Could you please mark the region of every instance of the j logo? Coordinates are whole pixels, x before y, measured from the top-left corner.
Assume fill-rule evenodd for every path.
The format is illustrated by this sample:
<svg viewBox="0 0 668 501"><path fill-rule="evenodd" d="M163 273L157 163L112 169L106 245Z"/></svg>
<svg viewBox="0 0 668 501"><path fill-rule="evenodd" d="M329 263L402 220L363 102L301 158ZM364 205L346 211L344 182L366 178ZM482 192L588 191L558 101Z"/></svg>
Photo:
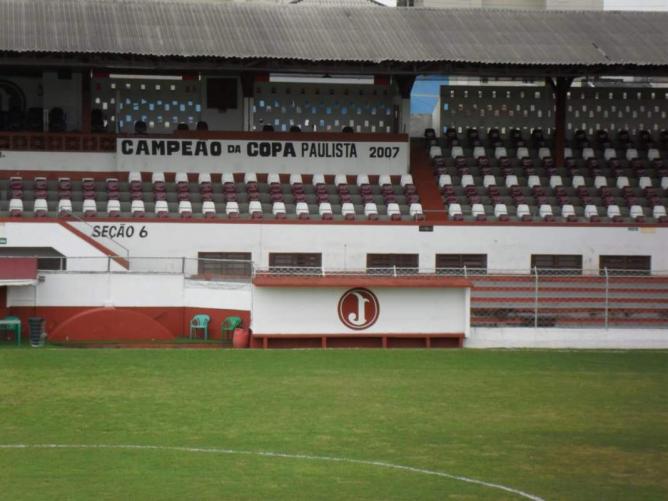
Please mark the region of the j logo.
<svg viewBox="0 0 668 501"><path fill-rule="evenodd" d="M362 330L368 328L376 322L379 314L379 304L375 295L367 289L359 288L347 290L338 302L338 314L342 323L348 327L355 330Z"/></svg>

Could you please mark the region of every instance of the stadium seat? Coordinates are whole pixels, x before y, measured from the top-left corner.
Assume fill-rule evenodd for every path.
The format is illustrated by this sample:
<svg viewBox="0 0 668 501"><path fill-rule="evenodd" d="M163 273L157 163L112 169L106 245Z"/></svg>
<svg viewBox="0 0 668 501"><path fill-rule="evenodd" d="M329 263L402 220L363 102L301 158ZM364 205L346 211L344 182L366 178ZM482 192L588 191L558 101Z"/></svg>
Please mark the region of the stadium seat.
<svg viewBox="0 0 668 501"><path fill-rule="evenodd" d="M565 159L572 158L574 157L572 148L568 147L565 147L564 150L564 157Z"/></svg>
<svg viewBox="0 0 668 501"><path fill-rule="evenodd" d="M47 200L43 198L38 198L34 200L33 215L36 217L43 217L47 216L48 212L48 207Z"/></svg>
<svg viewBox="0 0 668 501"><path fill-rule="evenodd" d="M603 155L605 160L608 161L612 159L617 157L616 150L613 148L608 147L604 149Z"/></svg>
<svg viewBox="0 0 668 501"><path fill-rule="evenodd" d="M234 201L230 201L226 203L225 210L226 214L228 218L235 218L239 217L240 212L238 202Z"/></svg>
<svg viewBox="0 0 668 501"><path fill-rule="evenodd" d="M600 217L596 206L592 204L587 204L584 209L584 215L588 220L592 222L596 222L600 221Z"/></svg>
<svg viewBox="0 0 668 501"><path fill-rule="evenodd" d="M97 217L97 205L95 199L84 199L83 202L82 212L84 217Z"/></svg>
<svg viewBox="0 0 668 501"><path fill-rule="evenodd" d="M260 200L250 200L248 207L248 211L252 219L261 219L263 216L262 206Z"/></svg>
<svg viewBox="0 0 668 501"><path fill-rule="evenodd" d="M378 185L382 187L385 186L391 186L392 184L391 177L388 175L380 175L378 178Z"/></svg>
<svg viewBox="0 0 668 501"><path fill-rule="evenodd" d="M495 204L494 209L494 216L500 221L508 221L509 219L507 208L505 204L502 204L498 203L500 204Z"/></svg>
<svg viewBox="0 0 668 501"><path fill-rule="evenodd" d="M179 202L178 209L179 216L182 218L191 218L193 213L192 205L190 201L184 200L183 200Z"/></svg>
<svg viewBox="0 0 668 501"><path fill-rule="evenodd" d="M578 219L574 208L572 204L564 204L561 208L561 214L564 219L569 222L574 222Z"/></svg>
<svg viewBox="0 0 668 501"><path fill-rule="evenodd" d="M145 205L143 200L132 200L131 205L131 213L133 217L142 218L145 216Z"/></svg>
<svg viewBox="0 0 668 501"><path fill-rule="evenodd" d="M461 177L461 188L465 188L469 186L474 186L474 181L473 176L469 174L466 174Z"/></svg>
<svg viewBox="0 0 668 501"><path fill-rule="evenodd" d="M561 176L557 175L551 175L550 178L549 183L551 188L554 189L563 186L563 184Z"/></svg>
<svg viewBox="0 0 668 501"><path fill-rule="evenodd" d="M178 190L182 190L184 186L187 190L189 182L187 173L185 172L177 172L175 175L175 185L176 183Z"/></svg>
<svg viewBox="0 0 668 501"><path fill-rule="evenodd" d="M601 175L597 175L594 180L594 185L596 189L599 189L607 186L608 185L606 177Z"/></svg>
<svg viewBox="0 0 668 501"><path fill-rule="evenodd" d="M412 175L410 174L403 174L400 179L400 185L403 189L407 187L405 186L414 185L414 181Z"/></svg>
<svg viewBox="0 0 668 501"><path fill-rule="evenodd" d="M128 173L128 180L130 191L141 192L143 188L143 184L141 174L142 173L133 171Z"/></svg>
<svg viewBox="0 0 668 501"><path fill-rule="evenodd" d="M650 177L646 176L641 176L638 181L638 185L640 189L644 190L652 187L652 180Z"/></svg>
<svg viewBox="0 0 668 501"><path fill-rule="evenodd" d="M401 218L401 213L399 205L396 203L389 203L387 206L387 214L390 220L400 220Z"/></svg>
<svg viewBox="0 0 668 501"><path fill-rule="evenodd" d="M662 158L661 157L660 152L657 148L649 148L647 154L648 160L651 161Z"/></svg>
<svg viewBox="0 0 668 501"><path fill-rule="evenodd" d="M455 159L455 158L464 156L464 152L462 147L460 146L453 146L451 149L451 158Z"/></svg>
<svg viewBox="0 0 668 501"><path fill-rule="evenodd" d="M585 181L583 176L581 175L574 175L572 179L572 187L576 189L582 186L585 186Z"/></svg>
<svg viewBox="0 0 668 501"><path fill-rule="evenodd" d="M490 174L488 174L483 176L483 184L484 188L488 188L491 186L496 186L496 180L494 176Z"/></svg>
<svg viewBox="0 0 668 501"><path fill-rule="evenodd" d="M529 205L524 203L517 204L516 213L517 218L521 221L530 221L533 219Z"/></svg>
<svg viewBox="0 0 668 501"><path fill-rule="evenodd" d="M668 190L668 177L664 176L663 178L662 176L660 183L661 189L666 190Z"/></svg>
<svg viewBox="0 0 668 501"><path fill-rule="evenodd" d="M546 147L540 147L538 151L538 157L540 160L544 160L545 158L552 157L552 155L550 149Z"/></svg>
<svg viewBox="0 0 668 501"><path fill-rule="evenodd" d="M255 187L257 184L257 176L254 172L249 172L244 174L244 184L246 185L247 189L250 187Z"/></svg>
<svg viewBox="0 0 668 501"><path fill-rule="evenodd" d="M374 220L378 219L378 212L377 205L374 203L370 202L365 204L364 209L364 213L367 219L372 220Z"/></svg>
<svg viewBox="0 0 668 501"><path fill-rule="evenodd" d="M508 156L506 148L502 146L496 146L494 150L494 155L497 160L503 157L507 157Z"/></svg>
<svg viewBox="0 0 668 501"><path fill-rule="evenodd" d="M72 203L70 199L63 199L58 200L58 217L71 217L73 210Z"/></svg>
<svg viewBox="0 0 668 501"><path fill-rule="evenodd" d="M619 176L616 181L616 186L618 189L622 189L626 187L630 186L628 177L626 176Z"/></svg>
<svg viewBox="0 0 668 501"><path fill-rule="evenodd" d="M619 206L614 204L612 204L607 207L607 217L614 222L622 222L623 220Z"/></svg>
<svg viewBox="0 0 668 501"><path fill-rule="evenodd" d="M341 174L337 174L334 179L334 183L336 187L343 186L341 185L345 186L348 184L347 177L346 175Z"/></svg>
<svg viewBox="0 0 668 501"><path fill-rule="evenodd" d="M634 159L639 158L638 151L636 148L628 148L626 151L626 158L629 162L630 161Z"/></svg>
<svg viewBox="0 0 668 501"><path fill-rule="evenodd" d="M442 148L439 146L434 145L430 147L429 151L429 155L432 159L439 156L443 156Z"/></svg>
<svg viewBox="0 0 668 501"><path fill-rule="evenodd" d="M154 211L156 216L161 218L165 218L169 216L169 209L168 204L166 200L157 200L155 203L155 207Z"/></svg>
<svg viewBox="0 0 668 501"><path fill-rule="evenodd" d="M441 189L447 186L452 186L452 179L450 175L448 174L443 174L439 176L439 186Z"/></svg>
<svg viewBox="0 0 668 501"><path fill-rule="evenodd" d="M281 182L279 174L275 173L269 173L267 176L267 184L271 186L272 185L279 185L280 187Z"/></svg>
<svg viewBox="0 0 668 501"><path fill-rule="evenodd" d="M309 219L310 217L308 205L306 202L299 202L296 204L295 211L298 219Z"/></svg>
<svg viewBox="0 0 668 501"><path fill-rule="evenodd" d="M516 158L519 160L524 159L522 158L530 157L529 151L527 147L518 147L516 153Z"/></svg>
<svg viewBox="0 0 668 501"><path fill-rule="evenodd" d="M165 176L163 172L153 172L152 174L151 181L154 191L165 191Z"/></svg>
<svg viewBox="0 0 668 501"><path fill-rule="evenodd" d="M221 184L234 186L235 185L235 181L233 173L227 172L223 172L221 178Z"/></svg>
<svg viewBox="0 0 668 501"><path fill-rule="evenodd" d="M629 210L629 214L631 219L636 222L640 223L645 222L645 215L643 209L640 205L632 205Z"/></svg>
<svg viewBox="0 0 668 501"><path fill-rule="evenodd" d="M120 201L117 199L111 199L113 200L108 200L107 205L106 212L108 217L119 217L121 212L121 208Z"/></svg>
<svg viewBox="0 0 668 501"><path fill-rule="evenodd" d="M653 208L652 215L653 213L653 218L659 222L668 222L668 216L666 211L666 207L664 206L655 205Z"/></svg>
<svg viewBox="0 0 668 501"><path fill-rule="evenodd" d="M198 183L200 187L206 185L211 185L212 183L212 178L210 173L199 173L198 176Z"/></svg>
<svg viewBox="0 0 668 501"><path fill-rule="evenodd" d="M417 221L422 220L424 220L424 215L422 205L419 203L412 203L409 207L409 214L411 218L412 219Z"/></svg>
<svg viewBox="0 0 668 501"><path fill-rule="evenodd" d="M331 204L328 202L321 202L319 205L319 215L321 219L326 220L330 220L333 218L333 214Z"/></svg>
<svg viewBox="0 0 668 501"><path fill-rule="evenodd" d="M323 174L314 174L312 180L312 184L315 186L321 185L325 185L326 184L325 177Z"/></svg>
<svg viewBox="0 0 668 501"><path fill-rule="evenodd" d="M302 186L303 184L303 180L301 174L291 174L289 178L289 182L291 186Z"/></svg>
<svg viewBox="0 0 668 501"><path fill-rule="evenodd" d="M477 159L481 157L486 157L486 151L484 147L482 146L475 146L473 149L473 158Z"/></svg>
<svg viewBox="0 0 668 501"><path fill-rule="evenodd" d="M347 202L342 204L341 209L341 214L345 220L354 220L356 216L355 211L354 205L349 202Z"/></svg>
<svg viewBox="0 0 668 501"><path fill-rule="evenodd" d="M272 208L272 212L273 216L277 219L285 219L286 217L286 208L285 203L280 201L277 201L273 203Z"/></svg>
<svg viewBox="0 0 668 501"><path fill-rule="evenodd" d="M356 183L358 187L366 186L370 184L369 178L368 175L364 174L358 174L356 177Z"/></svg>
<svg viewBox="0 0 668 501"><path fill-rule="evenodd" d="M459 203L451 203L448 207L448 216L450 220L460 221L463 220L463 214L461 206Z"/></svg>
<svg viewBox="0 0 668 501"><path fill-rule="evenodd" d="M550 205L546 204L541 204L539 208L539 216L541 220L546 221L554 221L554 217L553 213L552 208Z"/></svg>
<svg viewBox="0 0 668 501"><path fill-rule="evenodd" d="M476 221L483 221L487 220L485 210L483 204L477 203L473 204L472 203L471 211L472 215Z"/></svg>
<svg viewBox="0 0 668 501"><path fill-rule="evenodd" d="M594 159L596 156L593 148L589 147L585 147L582 151L582 157L585 161L590 159Z"/></svg>
<svg viewBox="0 0 668 501"><path fill-rule="evenodd" d="M515 175L507 175L505 178L505 184L507 188L511 188L517 186L519 186L519 182L517 176Z"/></svg>
<svg viewBox="0 0 668 501"><path fill-rule="evenodd" d="M215 203L211 200L206 200L202 202L202 214L204 218L215 218L216 216L216 212Z"/></svg>
<svg viewBox="0 0 668 501"><path fill-rule="evenodd" d="M527 186L530 188L539 187L542 185L541 184L539 176L535 175L531 175L528 177Z"/></svg>

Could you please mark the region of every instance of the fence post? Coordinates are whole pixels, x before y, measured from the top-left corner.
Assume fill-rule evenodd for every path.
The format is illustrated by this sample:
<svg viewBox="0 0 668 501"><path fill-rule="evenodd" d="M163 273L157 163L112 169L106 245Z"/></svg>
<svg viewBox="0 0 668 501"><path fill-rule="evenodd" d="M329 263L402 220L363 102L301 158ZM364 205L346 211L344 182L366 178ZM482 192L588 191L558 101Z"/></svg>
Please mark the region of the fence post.
<svg viewBox="0 0 668 501"><path fill-rule="evenodd" d="M607 267L604 268L605 278L605 294L604 317L604 326L607 331L609 324L609 276Z"/></svg>
<svg viewBox="0 0 668 501"><path fill-rule="evenodd" d="M393 276L396 277L397 277L397 268L395 264L393 267Z"/></svg>
<svg viewBox="0 0 668 501"><path fill-rule="evenodd" d="M65 268L64 261L65 258L64 257L60 257L59 260L59 269L60 271L64 271Z"/></svg>
<svg viewBox="0 0 668 501"><path fill-rule="evenodd" d="M535 289L534 306L535 304L534 311L534 327L537 328L538 326L538 319L539 297L539 277L537 267L534 267L533 271L535 279Z"/></svg>
<svg viewBox="0 0 668 501"><path fill-rule="evenodd" d="M181 263L182 265L181 270L181 274L184 275L185 275L186 260L185 256L181 258Z"/></svg>
<svg viewBox="0 0 668 501"><path fill-rule="evenodd" d="M463 267L464 274L464 278L468 278L467 267L465 264Z"/></svg>
<svg viewBox="0 0 668 501"><path fill-rule="evenodd" d="M111 271L111 256L107 256L107 273L110 273Z"/></svg>

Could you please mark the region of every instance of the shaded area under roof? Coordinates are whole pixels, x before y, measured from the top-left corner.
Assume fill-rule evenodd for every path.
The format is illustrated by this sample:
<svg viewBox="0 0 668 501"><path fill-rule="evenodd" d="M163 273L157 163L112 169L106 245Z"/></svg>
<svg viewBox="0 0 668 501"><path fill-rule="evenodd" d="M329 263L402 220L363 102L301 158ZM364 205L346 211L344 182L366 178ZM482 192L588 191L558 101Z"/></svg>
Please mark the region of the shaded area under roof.
<svg viewBox="0 0 668 501"><path fill-rule="evenodd" d="M100 54L123 54L136 56L235 59L267 59L316 62L415 63L446 62L479 65L556 65L613 67L623 65L668 67L668 13L608 12L582 12L418 9L311 6L305 4L285 5L196 2L120 0L0 0L0 51L5 53Z"/></svg>

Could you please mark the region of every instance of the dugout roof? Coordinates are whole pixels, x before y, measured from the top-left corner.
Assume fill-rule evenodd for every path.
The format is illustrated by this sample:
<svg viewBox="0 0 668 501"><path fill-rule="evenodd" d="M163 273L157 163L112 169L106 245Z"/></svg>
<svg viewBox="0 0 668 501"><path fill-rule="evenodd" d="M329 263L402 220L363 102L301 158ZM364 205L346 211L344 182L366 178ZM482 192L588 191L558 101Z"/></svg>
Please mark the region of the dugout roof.
<svg viewBox="0 0 668 501"><path fill-rule="evenodd" d="M357 7L298 4L287 5L201 1L195 2L123 0L0 0L0 65L52 59L58 62L97 64L119 58L136 64L169 60L220 68L225 63L229 69L324 68L363 72L430 73L512 73L523 67L522 73L595 74L668 74L668 13L543 11L512 11L477 9L440 9Z"/></svg>

